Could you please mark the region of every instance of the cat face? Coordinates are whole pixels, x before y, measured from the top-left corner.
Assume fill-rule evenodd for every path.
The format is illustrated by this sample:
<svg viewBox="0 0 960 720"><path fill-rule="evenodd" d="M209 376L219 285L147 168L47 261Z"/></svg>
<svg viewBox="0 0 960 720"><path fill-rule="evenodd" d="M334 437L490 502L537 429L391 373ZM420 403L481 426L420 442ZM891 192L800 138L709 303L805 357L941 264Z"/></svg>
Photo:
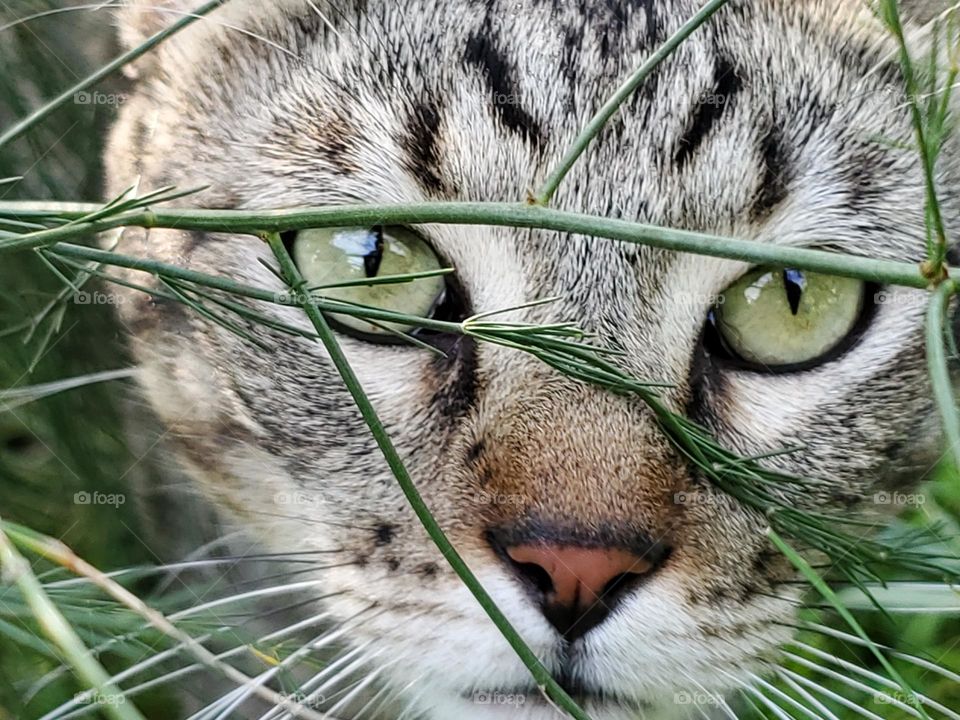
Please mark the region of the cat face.
<svg viewBox="0 0 960 720"><path fill-rule="evenodd" d="M764 539L764 518L719 494L677 453L642 402L572 380L523 352L451 336L431 338L446 355L342 332L339 340L427 504L474 572L543 663L599 720L688 713L691 694L728 690L762 668L788 636L798 594L787 566ZM379 3L282 2L271 5L235 0L162 46L139 70L138 90L123 108L107 157L111 189L208 186L189 203L244 209L436 200L518 201L551 170L583 124L631 71L696 9L696 3ZM858 284L825 312L850 321L838 342L804 362L778 362L765 355L790 345L790 332L758 346L772 325L792 323L813 279L763 271L736 285L751 269L743 263L538 230L454 225L346 229L341 236L371 240L376 265L398 236L456 271L441 300L423 309L460 316L511 307L549 296L560 300L506 316L529 323L572 320L624 354L616 361L635 378L664 383L663 402L709 427L722 444L746 456L798 444L804 450L768 461L785 472L830 479L830 485L805 499L811 506L852 512L877 491L923 475L937 436L922 357L923 293ZM222 512L276 552L323 550L338 560L314 571L323 608L341 623L354 618L349 641L415 713L437 718L556 718L519 661L423 532L320 344L260 330L269 353L174 304L135 297L120 307L143 371L143 386L181 462ZM919 262L924 256L922 180L911 137L890 42L861 3L790 2L731 3L647 80L575 166L552 203L559 208L796 246ZM263 242L241 235L129 229L119 251L149 256L281 291ZM771 283L781 308L717 345L714 322L731 285L749 299ZM133 7L121 19L129 44L172 16ZM309 327L297 308L262 307L291 326ZM958 209L950 196L945 214L952 225Z"/></svg>

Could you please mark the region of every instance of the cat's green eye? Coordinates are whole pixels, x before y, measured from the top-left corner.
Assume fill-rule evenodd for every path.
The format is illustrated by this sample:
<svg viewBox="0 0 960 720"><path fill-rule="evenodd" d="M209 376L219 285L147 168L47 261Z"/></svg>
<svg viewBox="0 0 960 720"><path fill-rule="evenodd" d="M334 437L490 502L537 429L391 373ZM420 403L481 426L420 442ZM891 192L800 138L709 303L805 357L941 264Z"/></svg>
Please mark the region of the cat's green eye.
<svg viewBox="0 0 960 720"><path fill-rule="evenodd" d="M725 350L736 359L756 368L770 370L796 368L812 364L832 354L854 335L863 314L867 295L865 282L858 280L789 269L767 269L750 271L727 289L711 312L711 320Z"/></svg>
<svg viewBox="0 0 960 720"><path fill-rule="evenodd" d="M339 227L298 231L292 241L292 257L310 288L360 282L366 279L440 271L442 266L436 254L425 241L409 229L393 226L376 226L369 228ZM445 281L443 275L434 275L403 282L387 282L371 285L355 284L339 287L322 287L317 291L327 297L419 317L429 317L444 297ZM362 318L334 313L332 319L342 327L368 336L391 336L387 328L400 332L409 332L411 328L403 324L377 321L380 326Z"/></svg>

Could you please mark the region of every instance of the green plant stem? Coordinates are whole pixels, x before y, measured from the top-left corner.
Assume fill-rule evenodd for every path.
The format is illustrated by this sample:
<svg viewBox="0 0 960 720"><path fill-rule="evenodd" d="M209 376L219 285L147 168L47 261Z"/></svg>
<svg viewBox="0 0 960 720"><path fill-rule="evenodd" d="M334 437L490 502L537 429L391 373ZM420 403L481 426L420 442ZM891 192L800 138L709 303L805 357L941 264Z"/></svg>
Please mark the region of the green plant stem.
<svg viewBox="0 0 960 720"><path fill-rule="evenodd" d="M800 554L787 543L772 529L767 529L767 536L778 550L783 554L806 579L834 608L857 636L865 642L867 647L887 673L891 680L895 681L909 698L916 700L916 694L907 682L891 664L886 656L870 638L836 594ZM931 720L920 703L914 703L923 718Z"/></svg>
<svg viewBox="0 0 960 720"><path fill-rule="evenodd" d="M898 43L901 69L907 94L907 101L923 170L929 227L933 230L935 241L930 250L929 264L926 270L927 277L934 283L940 282L943 276L947 245L946 233L936 189L935 166L939 148L932 148L929 142L926 124L918 102L919 93L914 68L905 37L900 17L898 0L882 0L882 10L886 24ZM949 93L949 86L945 92Z"/></svg>
<svg viewBox="0 0 960 720"><path fill-rule="evenodd" d="M123 226L248 234L337 226L368 226L380 224L415 224L436 223L534 228L606 238L682 252L696 253L757 264L792 268L922 289L930 285L917 266L910 263L870 258L806 248L784 246L674 229L515 203L436 202L420 204L362 205L290 210L252 211L201 210L195 209L137 210L87 223L78 223L20 235L13 239L0 240L0 253L42 247ZM18 202L0 203L0 213L10 213L25 217L38 217L37 210L25 210ZM81 217L89 211L90 206L84 211L60 213L62 218Z"/></svg>
<svg viewBox="0 0 960 720"><path fill-rule="evenodd" d="M853 538L830 528L856 522L792 509L789 504L765 488L771 484L781 489L798 488L816 481L776 473L756 465L756 461L737 457L711 440L704 429L668 409L654 391L652 383L635 380L604 359L603 349L579 343L583 335L567 324L535 326L482 322L483 315L456 323L431 320L314 296L313 303L322 312L348 314L374 321L395 322L413 327L431 328L441 332L466 335L529 353L566 375L620 393L636 393L655 414L659 424L676 448L708 477L716 487L745 504L766 513L773 528L824 553L851 577L876 579L873 565L910 563L913 567L940 574L944 571L933 558ZM169 284L186 282L282 305L303 306L295 294L241 285L230 279L207 275L150 260L121 256L81 246L59 245L43 251L52 257L61 249L61 259L73 261L66 254L100 263L112 263L153 273ZM294 328L279 325L275 320L246 309L233 308L221 299L209 296L210 300L247 319L287 332L308 335ZM233 322L203 311L211 319L250 340L249 334Z"/></svg>
<svg viewBox="0 0 960 720"><path fill-rule="evenodd" d="M169 264L78 245L59 243L44 250L59 257L93 261L97 263L136 270L157 276L193 283L231 294L279 305L301 307L299 299L288 294L248 285L220 276L211 275ZM463 333L461 323L435 320L366 306L358 306L343 302L315 297L315 303L321 311L365 318L378 321L406 323L412 326L448 333ZM139 290L160 295L165 292L161 289L134 288ZM112 282L117 282L116 278L107 278Z"/></svg>
<svg viewBox="0 0 960 720"><path fill-rule="evenodd" d="M17 586L47 637L59 648L64 658L73 668L79 679L96 693L91 700L97 703L104 713L115 720L145 720L141 714L132 703L128 704L123 691L110 681L110 676L85 646L82 641L48 596L32 571L29 564L16 548L2 528L0 528L0 566L4 583L11 583Z"/></svg>
<svg viewBox="0 0 960 720"><path fill-rule="evenodd" d="M301 306L312 324L381 451L407 500L432 541L508 642L550 700L578 720L589 720L588 716L560 686L503 614L447 538L416 488L400 457L322 313L310 294L305 292L306 283L286 249L278 233L264 233L265 238L278 262L282 273L290 287L301 301Z"/></svg>
<svg viewBox="0 0 960 720"><path fill-rule="evenodd" d="M540 325L483 322L490 312L458 323L442 322L313 296L313 305L322 312L348 314L379 322L394 322L413 327L431 328L440 332L465 335L529 353L568 376L623 394L637 394L654 413L663 431L682 455L692 462L718 489L767 515L774 529L826 554L837 567L853 578L876 579L874 565L904 565L941 575L944 571L935 558L855 538L830 528L856 524L853 520L794 510L784 499L766 489L770 484L785 491L824 481L799 478L771 471L756 464L758 459L739 458L713 441L705 429L670 410L654 391L654 384L633 379L605 358L605 349L582 343L583 333L567 323ZM112 263L154 273L169 287L183 283L181 290L207 299L249 321L315 339L315 334L278 323L275 319L188 286L198 285L277 304L302 307L302 300L287 290L280 292L242 285L228 278L207 275L150 260L121 256L82 246L58 245L42 251L54 259L61 248L60 260L74 262L70 255L100 263ZM204 308L181 294L178 298L231 331L257 343L241 326ZM150 293L149 289L120 280L121 284Z"/></svg>
<svg viewBox="0 0 960 720"><path fill-rule="evenodd" d="M939 285L930 300L928 308L926 327L926 352L930 376L935 398L939 407L949 451L957 467L960 468L960 416L950 376L944 336L946 331L945 320L951 297L957 292L956 281L946 281Z"/></svg>
<svg viewBox="0 0 960 720"><path fill-rule="evenodd" d="M46 118L62 105L70 100L76 93L86 90L123 67L151 50L165 40L204 16L228 0L209 0L195 11L155 34L136 47L122 54L90 75L82 79L76 84L29 115L16 123L0 136L0 149Z"/></svg>
<svg viewBox="0 0 960 720"><path fill-rule="evenodd" d="M541 206L547 205L564 178L587 147L622 104L677 47L718 10L725 4L728 0L710 0L693 16L685 23L638 68L600 109L581 131L555 169L549 174L542 187L533 199L534 203Z"/></svg>
<svg viewBox="0 0 960 720"><path fill-rule="evenodd" d="M571 323L539 325L520 323L501 324L482 321L495 313L470 317L461 322L442 321L324 297L321 289L308 288L318 309L327 313L359 317L374 323L397 323L412 328L428 329L443 333L467 336L527 352L576 378L599 383L616 390L639 392L670 385L654 382L642 382L625 375L600 357L608 352L603 348L583 343L584 334ZM163 263L81 246L59 244L41 251L46 256L72 266L81 265L77 260L92 261L99 266L109 264L148 273L160 279L165 288L149 288L88 267L84 272L141 292L187 304L210 320L258 345L259 341L235 323L188 296L195 294L247 320L287 333L314 338L313 334L223 298L215 296L184 284L196 285L278 305L301 307L301 301L287 290L279 291L245 285L228 278L206 274ZM403 340L435 352L440 351L410 335L404 335Z"/></svg>

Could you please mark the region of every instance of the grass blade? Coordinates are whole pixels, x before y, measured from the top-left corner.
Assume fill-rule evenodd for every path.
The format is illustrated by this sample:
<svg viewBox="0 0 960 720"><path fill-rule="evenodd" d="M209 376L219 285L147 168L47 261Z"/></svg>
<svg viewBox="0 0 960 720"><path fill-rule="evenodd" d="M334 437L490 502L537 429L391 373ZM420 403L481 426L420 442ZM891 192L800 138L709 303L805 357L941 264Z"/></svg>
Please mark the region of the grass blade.
<svg viewBox="0 0 960 720"><path fill-rule="evenodd" d="M133 704L128 704L122 691L110 681L110 676L89 652L71 625L61 614L31 570L30 566L11 541L4 529L0 527L0 565L4 582L17 585L37 620L49 639L58 647L67 661L74 669L78 677L96 693L90 699L101 706L104 713L115 720L145 720Z"/></svg>
<svg viewBox="0 0 960 720"><path fill-rule="evenodd" d="M557 166L549 175L542 188L530 201L543 207L548 204L562 181L589 144L624 102L666 58L670 56L689 36L725 4L728 0L710 0L650 56L601 108L581 131Z"/></svg>
<svg viewBox="0 0 960 720"><path fill-rule="evenodd" d="M191 14L182 18L168 27L152 36L136 47L122 54L90 75L84 78L55 98L45 104L0 135L0 149L45 119L65 103L71 100L75 94L84 91L148 52L168 38L204 16L228 0L209 0Z"/></svg>

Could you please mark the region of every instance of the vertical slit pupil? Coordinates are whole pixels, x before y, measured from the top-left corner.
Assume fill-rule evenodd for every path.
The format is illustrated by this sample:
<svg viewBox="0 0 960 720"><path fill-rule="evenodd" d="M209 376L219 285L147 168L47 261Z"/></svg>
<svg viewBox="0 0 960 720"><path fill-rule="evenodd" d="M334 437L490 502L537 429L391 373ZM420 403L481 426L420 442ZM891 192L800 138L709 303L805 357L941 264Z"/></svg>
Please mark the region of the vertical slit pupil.
<svg viewBox="0 0 960 720"><path fill-rule="evenodd" d="M785 269L783 272L783 278L784 286L790 308L793 315L797 314L805 285L805 277L801 271L792 269Z"/></svg>
<svg viewBox="0 0 960 720"><path fill-rule="evenodd" d="M375 239L371 250L363 257L363 261L366 277L372 278L377 276L382 261L383 251L383 227L377 224L372 230Z"/></svg>

